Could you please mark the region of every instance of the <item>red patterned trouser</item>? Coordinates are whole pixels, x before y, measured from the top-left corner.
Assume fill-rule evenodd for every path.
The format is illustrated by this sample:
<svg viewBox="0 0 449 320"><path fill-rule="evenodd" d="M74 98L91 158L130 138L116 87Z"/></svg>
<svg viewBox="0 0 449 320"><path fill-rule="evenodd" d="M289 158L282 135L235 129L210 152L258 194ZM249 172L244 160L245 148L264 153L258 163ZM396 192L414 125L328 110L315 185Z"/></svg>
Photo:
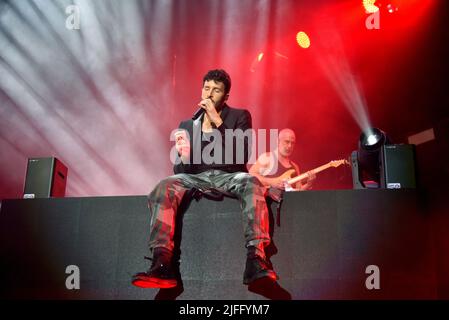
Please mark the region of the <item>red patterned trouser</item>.
<svg viewBox="0 0 449 320"><path fill-rule="evenodd" d="M158 184L148 196L148 203L151 215L149 248L152 254L154 248L159 247L164 247L172 251L174 250L174 234L176 226L176 217L179 206L186 192L194 188L202 192L212 190L232 195L240 201L242 211L245 242L246 247L251 246L256 246L259 252L263 252L265 247L270 243L268 214L267 204L264 197L266 189L259 181L256 177L244 172L229 173L218 170L209 170L198 174L179 174L167 177L159 182Z"/></svg>

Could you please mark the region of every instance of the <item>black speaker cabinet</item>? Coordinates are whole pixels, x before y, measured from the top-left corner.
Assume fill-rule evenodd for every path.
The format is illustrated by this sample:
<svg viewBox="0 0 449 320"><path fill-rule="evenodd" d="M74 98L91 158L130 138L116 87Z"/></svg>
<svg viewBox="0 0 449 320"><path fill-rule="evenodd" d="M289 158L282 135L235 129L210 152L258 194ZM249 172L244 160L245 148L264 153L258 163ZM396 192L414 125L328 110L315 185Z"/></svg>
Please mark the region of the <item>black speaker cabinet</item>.
<svg viewBox="0 0 449 320"><path fill-rule="evenodd" d="M46 158L29 158L28 160L24 190L24 198L38 198L61 197L65 197L66 181L68 169L61 161L54 157L50 157Z"/></svg>
<svg viewBox="0 0 449 320"><path fill-rule="evenodd" d="M381 187L389 189L404 188L416 188L415 156L415 152L414 145L410 144L392 144L382 146L381 157L382 159L381 164L382 168L381 169Z"/></svg>

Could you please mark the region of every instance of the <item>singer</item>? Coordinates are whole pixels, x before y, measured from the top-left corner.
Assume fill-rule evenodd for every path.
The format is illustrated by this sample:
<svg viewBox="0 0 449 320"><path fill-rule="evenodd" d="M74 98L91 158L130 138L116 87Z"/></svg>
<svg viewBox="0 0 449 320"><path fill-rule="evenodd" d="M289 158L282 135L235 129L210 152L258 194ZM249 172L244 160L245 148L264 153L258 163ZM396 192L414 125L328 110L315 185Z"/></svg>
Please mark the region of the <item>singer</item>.
<svg viewBox="0 0 449 320"><path fill-rule="evenodd" d="M206 112L206 117L203 122L203 126L206 122L207 131L211 131L212 127L212 123L215 127L219 127L223 122L220 115L223 107L229 96L229 91L223 95L224 89L219 86L214 80L210 80L204 83L201 96L202 100L198 103L199 109L195 113L192 118L192 120L196 120Z"/></svg>
<svg viewBox="0 0 449 320"><path fill-rule="evenodd" d="M209 191L233 195L240 201L242 210L245 244L247 251L246 265L243 276L243 283L250 286L260 280L276 283L277 277L265 252L265 247L270 243L268 210L265 199L265 188L257 178L248 174L246 166L249 156L249 141L246 142L244 153L245 163L226 163L222 161L194 163L186 160L192 157L191 140L201 145L201 151L213 144L212 133L221 134L224 142L225 130L246 130L252 127L250 111L228 107L227 102L232 82L229 76L223 69L209 71L203 78L201 100L198 104L200 108L195 120L191 119L181 122L179 128L190 133L185 135L179 134L175 145L180 159L174 167L174 175L168 177L159 182L148 197L150 216L149 245L149 254L152 259L152 264L146 272L137 273L132 279L133 285L144 288L176 288L181 289L183 285L179 270L180 251L174 244L178 208L184 197L191 197L192 190ZM227 152L234 152L235 146L231 145L231 149L226 150L227 144L222 146L223 159Z"/></svg>
<svg viewBox="0 0 449 320"><path fill-rule="evenodd" d="M215 127L219 127L223 122L220 115L223 107L229 96L229 91L223 96L222 94L224 89L219 86L215 81L210 80L203 85L202 94L202 101L198 104L199 108L195 113L192 118L192 120L195 120L205 113L206 113L206 117L203 122L203 125L205 122L209 132L212 129L212 123ZM216 102L214 101L220 99Z"/></svg>

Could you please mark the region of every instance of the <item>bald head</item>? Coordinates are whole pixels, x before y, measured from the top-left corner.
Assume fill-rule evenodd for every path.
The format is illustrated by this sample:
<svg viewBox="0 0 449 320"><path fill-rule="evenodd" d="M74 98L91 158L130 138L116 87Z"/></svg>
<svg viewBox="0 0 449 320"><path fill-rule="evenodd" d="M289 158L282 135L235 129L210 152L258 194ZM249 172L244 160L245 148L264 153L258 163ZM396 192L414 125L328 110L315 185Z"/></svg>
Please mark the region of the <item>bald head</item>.
<svg viewBox="0 0 449 320"><path fill-rule="evenodd" d="M284 157L290 157L293 151L296 140L295 134L292 129L287 128L280 130L279 137L279 147L278 145L279 154Z"/></svg>
<svg viewBox="0 0 449 320"><path fill-rule="evenodd" d="M281 130L279 134L279 140L287 138L291 138L295 139L295 135L294 131L288 128L285 128Z"/></svg>

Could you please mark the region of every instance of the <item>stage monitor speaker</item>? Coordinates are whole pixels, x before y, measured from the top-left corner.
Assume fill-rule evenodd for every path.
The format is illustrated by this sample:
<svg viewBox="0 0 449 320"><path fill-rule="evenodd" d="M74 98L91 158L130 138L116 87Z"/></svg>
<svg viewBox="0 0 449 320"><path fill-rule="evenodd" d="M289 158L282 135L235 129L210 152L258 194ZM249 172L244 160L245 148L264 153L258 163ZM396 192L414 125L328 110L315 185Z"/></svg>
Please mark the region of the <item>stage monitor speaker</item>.
<svg viewBox="0 0 449 320"><path fill-rule="evenodd" d="M389 189L402 188L416 188L415 156L415 152L414 145L410 144L392 144L382 146L381 163L381 173L381 187Z"/></svg>
<svg viewBox="0 0 449 320"><path fill-rule="evenodd" d="M54 157L49 157L47 158L29 158L28 160L25 183L24 190L24 198L38 198L61 197L65 197L66 181L68 169L61 161Z"/></svg>

